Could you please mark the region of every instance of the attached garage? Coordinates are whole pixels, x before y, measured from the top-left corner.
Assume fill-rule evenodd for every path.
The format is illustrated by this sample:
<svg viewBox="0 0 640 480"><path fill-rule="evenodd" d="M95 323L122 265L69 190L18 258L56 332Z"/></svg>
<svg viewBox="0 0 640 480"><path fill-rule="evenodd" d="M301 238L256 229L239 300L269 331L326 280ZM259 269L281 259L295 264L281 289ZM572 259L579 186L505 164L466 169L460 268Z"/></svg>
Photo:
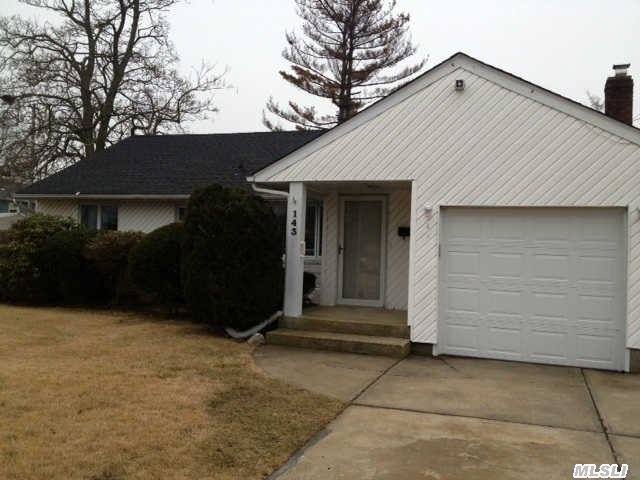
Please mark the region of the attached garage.
<svg viewBox="0 0 640 480"><path fill-rule="evenodd" d="M264 187L288 185L288 205L293 219L307 191L321 194L324 203L322 277L324 306L341 304L337 291L341 255L354 254L341 243L339 205L340 196L357 194L366 197L400 189L405 202L389 202L388 218L398 217L393 229L388 231L385 258L374 264L379 284L407 302L379 302L383 309L406 308L411 343L423 352L615 370L640 371L640 130L631 125L633 83L627 65L616 65L606 84L607 105L621 105L621 111L603 114L465 55L458 53L354 117L259 172L251 180ZM288 292L285 315L301 315L302 262L299 257L300 242L290 237L287 254ZM377 250L369 256L356 252L355 259L366 266L368 257L378 259ZM408 253L408 259L389 250L390 245ZM364 246L381 245L372 238ZM407 209L399 213L394 204Z"/></svg>
<svg viewBox="0 0 640 480"><path fill-rule="evenodd" d="M626 248L625 209L591 208L442 208L439 345L441 353L480 357L620 370L624 368L625 310L625 278Z"/></svg>

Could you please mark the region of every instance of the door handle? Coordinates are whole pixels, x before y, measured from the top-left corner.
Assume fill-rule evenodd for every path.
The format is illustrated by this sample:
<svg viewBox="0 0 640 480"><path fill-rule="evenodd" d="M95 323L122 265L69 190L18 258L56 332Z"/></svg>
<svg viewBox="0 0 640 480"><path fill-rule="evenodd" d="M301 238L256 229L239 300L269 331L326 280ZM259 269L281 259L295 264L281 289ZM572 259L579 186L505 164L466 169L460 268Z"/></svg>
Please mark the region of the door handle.
<svg viewBox="0 0 640 480"><path fill-rule="evenodd" d="M339 245L338 248L338 254L341 255L344 249L342 245Z"/></svg>

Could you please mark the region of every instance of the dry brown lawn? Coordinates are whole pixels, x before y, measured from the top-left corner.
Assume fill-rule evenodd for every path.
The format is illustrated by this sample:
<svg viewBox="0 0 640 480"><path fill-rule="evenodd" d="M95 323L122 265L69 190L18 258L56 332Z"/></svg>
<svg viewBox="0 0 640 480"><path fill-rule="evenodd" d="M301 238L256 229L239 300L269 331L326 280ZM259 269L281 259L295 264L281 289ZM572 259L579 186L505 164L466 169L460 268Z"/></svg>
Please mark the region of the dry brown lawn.
<svg viewBox="0 0 640 480"><path fill-rule="evenodd" d="M185 322L159 320L134 314L60 309L20 308L0 305L0 479L79 479L102 480L142 479L259 479L269 475L339 412L343 406L338 402L266 377L254 365L249 346L211 335L201 326Z"/></svg>

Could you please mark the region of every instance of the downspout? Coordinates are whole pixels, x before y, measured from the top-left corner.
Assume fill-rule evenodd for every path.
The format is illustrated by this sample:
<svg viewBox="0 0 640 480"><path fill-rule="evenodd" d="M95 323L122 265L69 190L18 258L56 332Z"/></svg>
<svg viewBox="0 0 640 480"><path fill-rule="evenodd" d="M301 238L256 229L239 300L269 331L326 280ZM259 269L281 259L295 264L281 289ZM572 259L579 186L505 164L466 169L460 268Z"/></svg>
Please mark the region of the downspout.
<svg viewBox="0 0 640 480"><path fill-rule="evenodd" d="M226 333L230 336L235 339L243 339L251 337L265 328L276 320L282 317L283 312L279 310L266 320L259 324L245 331L241 332L229 327L225 328Z"/></svg>
<svg viewBox="0 0 640 480"><path fill-rule="evenodd" d="M270 195L280 196L285 198L289 198L289 193L278 190L269 189L260 187L257 187L255 183L251 183L251 186L254 192L259 193Z"/></svg>
<svg viewBox="0 0 640 480"><path fill-rule="evenodd" d="M252 336L259 332L281 317L283 313L280 309L270 317L261 323L245 331L241 332L229 327L225 328L226 333L234 339L244 339ZM252 181L251 186L254 192L268 195L279 196L286 198L289 198L289 193L278 190L275 190L258 187Z"/></svg>

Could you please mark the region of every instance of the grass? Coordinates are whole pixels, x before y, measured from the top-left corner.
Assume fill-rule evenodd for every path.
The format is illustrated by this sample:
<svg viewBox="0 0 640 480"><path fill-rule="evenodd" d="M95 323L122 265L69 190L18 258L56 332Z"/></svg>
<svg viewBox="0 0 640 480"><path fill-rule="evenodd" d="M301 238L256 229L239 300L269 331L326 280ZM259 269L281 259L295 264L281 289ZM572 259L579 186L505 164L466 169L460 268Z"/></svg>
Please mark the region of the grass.
<svg viewBox="0 0 640 480"><path fill-rule="evenodd" d="M249 346L211 335L204 327L190 323L152 319L136 314L58 309L23 308L0 305L0 479L77 479L100 480L140 479L259 479L268 476L342 409L340 402L283 383L265 376L254 366Z"/></svg>

